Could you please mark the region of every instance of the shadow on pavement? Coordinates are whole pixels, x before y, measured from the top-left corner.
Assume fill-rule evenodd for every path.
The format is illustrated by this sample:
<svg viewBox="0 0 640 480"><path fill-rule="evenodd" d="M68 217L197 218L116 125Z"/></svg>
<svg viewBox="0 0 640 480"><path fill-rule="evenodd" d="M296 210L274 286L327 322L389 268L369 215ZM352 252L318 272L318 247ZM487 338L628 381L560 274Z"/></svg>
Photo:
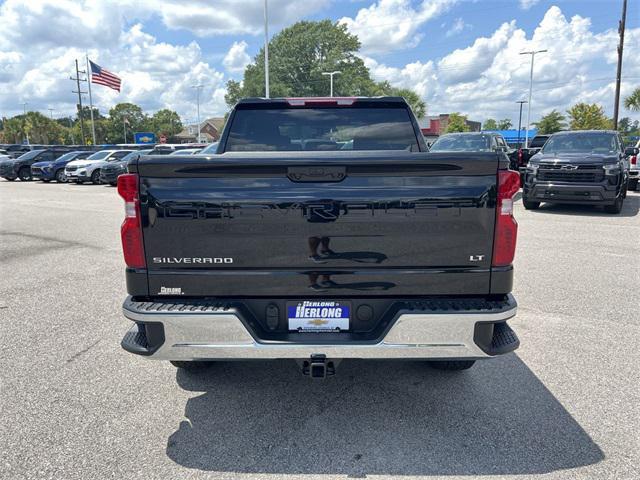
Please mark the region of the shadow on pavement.
<svg viewBox="0 0 640 480"><path fill-rule="evenodd" d="M293 361L218 363L198 375L178 371L177 380L182 389L205 392L187 401L185 412L186 419L168 439L167 454L173 461L188 468L226 472L281 474L335 474L362 477L369 475L469 475L538 474L593 464L603 460L605 455L553 395L515 354L476 364L470 371L453 373L435 371L420 362L360 361L343 361L336 376L322 382L313 381L301 375Z"/></svg>
<svg viewBox="0 0 640 480"><path fill-rule="evenodd" d="M632 217L638 215L640 208L640 197L634 192L628 192L627 197L625 198L622 211L618 214L606 213L602 207L587 205L563 204L542 203L538 210L531 210L530 212L536 214L551 214L564 215L606 217Z"/></svg>

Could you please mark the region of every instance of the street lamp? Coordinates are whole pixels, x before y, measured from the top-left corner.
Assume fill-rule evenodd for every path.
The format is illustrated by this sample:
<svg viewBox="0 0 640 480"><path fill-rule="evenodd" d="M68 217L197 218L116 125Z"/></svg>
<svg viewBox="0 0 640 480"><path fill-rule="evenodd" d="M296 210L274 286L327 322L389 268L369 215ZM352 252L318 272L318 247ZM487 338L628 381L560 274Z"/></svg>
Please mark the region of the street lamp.
<svg viewBox="0 0 640 480"><path fill-rule="evenodd" d="M204 85L200 84L196 84L198 85L194 85L191 87L196 89L197 111L197 118L198 138L197 136L198 143L201 143L200 121L200 113L199 104L200 92Z"/></svg>
<svg viewBox="0 0 640 480"><path fill-rule="evenodd" d="M331 72L322 72L322 75L331 77L330 78L330 97L333 97L333 79L334 75L340 74L342 72L338 71L333 71Z"/></svg>
<svg viewBox="0 0 640 480"><path fill-rule="evenodd" d="M533 73L535 55L538 53L548 52L545 48L544 50L530 51L521 52L520 55L531 55L530 80L529 96L528 100L527 121L527 125L525 135L525 147L528 148L528 134L530 126L531 101L532 97Z"/></svg>
<svg viewBox="0 0 640 480"><path fill-rule="evenodd" d="M523 104L528 102L524 100L521 100L516 102L520 105L519 108L519 114L518 135L518 148L521 148L521 141L520 143L521 137L521 130L522 112Z"/></svg>

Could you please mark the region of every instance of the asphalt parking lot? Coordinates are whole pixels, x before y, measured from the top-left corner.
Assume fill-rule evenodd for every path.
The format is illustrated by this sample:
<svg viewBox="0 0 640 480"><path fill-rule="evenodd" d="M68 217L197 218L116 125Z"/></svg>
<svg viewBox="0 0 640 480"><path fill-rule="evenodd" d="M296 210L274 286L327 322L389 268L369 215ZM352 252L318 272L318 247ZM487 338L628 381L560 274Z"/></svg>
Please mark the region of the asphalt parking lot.
<svg viewBox="0 0 640 480"><path fill-rule="evenodd" d="M610 215L588 207L545 206L533 213L516 206L520 226L514 293L521 309L512 324L523 344L515 353L478 364L469 371L452 374L431 370L419 363L343 361L337 376L318 384L299 374L293 361L219 364L199 375L180 374L168 363L146 361L121 351L119 342L130 323L119 313L125 290L119 233L124 208L113 187L0 182L0 414L0 479L174 478L260 478L509 477L636 479L640 477L640 213L640 193L630 192L621 215Z"/></svg>

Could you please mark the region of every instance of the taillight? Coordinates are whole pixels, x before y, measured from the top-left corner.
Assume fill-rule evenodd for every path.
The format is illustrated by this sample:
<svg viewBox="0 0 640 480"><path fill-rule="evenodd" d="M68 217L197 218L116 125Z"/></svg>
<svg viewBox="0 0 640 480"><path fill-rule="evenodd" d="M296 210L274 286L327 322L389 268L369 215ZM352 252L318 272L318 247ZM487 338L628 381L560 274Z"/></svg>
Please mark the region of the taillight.
<svg viewBox="0 0 640 480"><path fill-rule="evenodd" d="M118 194L125 200L125 218L121 227L121 234L124 257L127 266L133 268L146 268L146 263L144 253L140 213L138 183L138 174L127 173L118 176L117 181Z"/></svg>
<svg viewBox="0 0 640 480"><path fill-rule="evenodd" d="M518 151L518 165L521 166L523 165L523 151L521 147Z"/></svg>
<svg viewBox="0 0 640 480"><path fill-rule="evenodd" d="M515 253L517 235L517 223L513 215L513 198L519 190L520 186L520 177L517 172L510 170L500 170L498 173L498 184L496 218L492 266L509 266L513 261Z"/></svg>
<svg viewBox="0 0 640 480"><path fill-rule="evenodd" d="M635 155L633 156L631 156L630 160L630 164L633 165L637 165L637 156Z"/></svg>

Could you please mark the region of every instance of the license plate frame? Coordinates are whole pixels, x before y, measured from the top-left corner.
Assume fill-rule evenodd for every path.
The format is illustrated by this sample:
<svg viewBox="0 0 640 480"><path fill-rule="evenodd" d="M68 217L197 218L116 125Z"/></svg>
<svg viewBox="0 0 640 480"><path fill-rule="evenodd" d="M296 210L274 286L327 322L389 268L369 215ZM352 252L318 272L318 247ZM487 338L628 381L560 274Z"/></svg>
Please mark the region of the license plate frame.
<svg viewBox="0 0 640 480"><path fill-rule="evenodd" d="M351 325L351 302L338 300L313 300L304 300L287 302L286 309L288 329L290 332L307 333L338 333L349 332Z"/></svg>

